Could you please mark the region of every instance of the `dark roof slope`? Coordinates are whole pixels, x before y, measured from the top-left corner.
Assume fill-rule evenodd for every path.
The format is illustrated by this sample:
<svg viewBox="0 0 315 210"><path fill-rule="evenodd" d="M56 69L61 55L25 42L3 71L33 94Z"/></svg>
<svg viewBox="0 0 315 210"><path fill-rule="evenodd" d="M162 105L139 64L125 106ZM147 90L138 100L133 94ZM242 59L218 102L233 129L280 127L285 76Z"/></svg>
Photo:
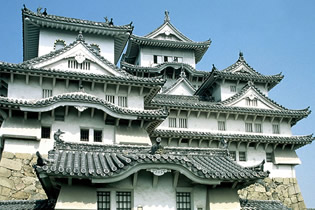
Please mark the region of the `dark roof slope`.
<svg viewBox="0 0 315 210"><path fill-rule="evenodd" d="M242 210L289 210L291 209L283 205L280 201L274 200L254 200L240 199L240 202Z"/></svg>

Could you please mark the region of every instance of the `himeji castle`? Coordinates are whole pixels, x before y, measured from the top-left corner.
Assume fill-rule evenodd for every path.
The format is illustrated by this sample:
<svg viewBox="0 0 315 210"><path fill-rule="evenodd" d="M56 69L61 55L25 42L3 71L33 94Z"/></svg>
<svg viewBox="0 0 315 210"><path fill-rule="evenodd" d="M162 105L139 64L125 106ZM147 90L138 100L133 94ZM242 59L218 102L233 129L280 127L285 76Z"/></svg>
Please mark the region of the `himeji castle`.
<svg viewBox="0 0 315 210"><path fill-rule="evenodd" d="M296 136L292 134L291 127L310 114L309 108L294 110L284 107L268 97L268 92L284 78L282 74L266 75L250 66L242 52L235 52L236 62L221 70L213 66L207 71L196 70L196 66L211 45L211 40L196 42L183 35L171 22L169 12L165 12L164 22L153 31L143 36L133 34L133 24L115 25L112 18L100 22L57 16L39 8L36 12L24 7L22 11L23 31L23 63L0 62L0 201L0 209L33 209L170 210L279 209L306 209L295 175L295 166L302 163L296 153L297 149L311 143L314 139L313 135Z"/></svg>

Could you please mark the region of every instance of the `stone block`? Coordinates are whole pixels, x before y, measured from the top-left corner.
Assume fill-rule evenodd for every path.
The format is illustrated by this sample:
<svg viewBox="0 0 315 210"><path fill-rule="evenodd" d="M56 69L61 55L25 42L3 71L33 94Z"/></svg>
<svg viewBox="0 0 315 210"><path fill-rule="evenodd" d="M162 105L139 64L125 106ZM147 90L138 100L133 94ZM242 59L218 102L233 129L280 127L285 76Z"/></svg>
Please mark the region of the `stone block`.
<svg viewBox="0 0 315 210"><path fill-rule="evenodd" d="M4 167L8 169L16 170L17 171L21 170L22 166L21 162L18 161L5 158L2 158L0 163L0 167Z"/></svg>
<svg viewBox="0 0 315 210"><path fill-rule="evenodd" d="M25 184L21 182L21 183L16 184L15 186L17 190L20 190L25 188Z"/></svg>
<svg viewBox="0 0 315 210"><path fill-rule="evenodd" d="M0 167L0 177L10 177L11 175L11 171L9 169L2 167Z"/></svg>
<svg viewBox="0 0 315 210"><path fill-rule="evenodd" d="M8 196L4 196L0 195L0 200L3 200L1 201L6 200L11 200Z"/></svg>
<svg viewBox="0 0 315 210"><path fill-rule="evenodd" d="M304 201L303 197L302 196L300 192L297 196L297 198L299 202Z"/></svg>
<svg viewBox="0 0 315 210"><path fill-rule="evenodd" d="M1 195L4 196L8 196L10 193L11 189L5 187L1 187Z"/></svg>
<svg viewBox="0 0 315 210"><path fill-rule="evenodd" d="M301 210L305 210L306 208L305 204L303 203L305 202L300 202L299 205L299 209Z"/></svg>
<svg viewBox="0 0 315 210"><path fill-rule="evenodd" d="M284 183L283 182L283 178L274 178L275 183L280 184Z"/></svg>
<svg viewBox="0 0 315 210"><path fill-rule="evenodd" d="M10 152L5 152L5 150L2 154L2 158L13 159L14 158L14 154Z"/></svg>
<svg viewBox="0 0 315 210"><path fill-rule="evenodd" d="M289 198L285 198L283 203L285 204L283 205L290 206L291 204L291 199Z"/></svg>
<svg viewBox="0 0 315 210"><path fill-rule="evenodd" d="M288 185L290 182L290 178L284 178L283 180L283 184Z"/></svg>
<svg viewBox="0 0 315 210"><path fill-rule="evenodd" d="M296 194L294 186L290 186L288 190L289 196Z"/></svg>
<svg viewBox="0 0 315 210"><path fill-rule="evenodd" d="M292 204L291 207L292 210L299 210L299 206L296 202L295 204Z"/></svg>
<svg viewBox="0 0 315 210"><path fill-rule="evenodd" d="M22 173L18 172L13 172L12 175L14 177L23 177L24 175Z"/></svg>
<svg viewBox="0 0 315 210"><path fill-rule="evenodd" d="M295 191L296 193L300 193L300 189L298 184L294 184Z"/></svg>
<svg viewBox="0 0 315 210"><path fill-rule="evenodd" d="M17 153L15 154L16 158L30 160L32 159L32 154L26 153Z"/></svg>
<svg viewBox="0 0 315 210"><path fill-rule="evenodd" d="M259 192L266 192L265 187L264 187L260 185L258 186L256 186L254 191Z"/></svg>
<svg viewBox="0 0 315 210"><path fill-rule="evenodd" d="M29 196L31 196L27 193L22 191L18 191L18 192L12 195L12 198L23 200L28 199Z"/></svg>
<svg viewBox="0 0 315 210"><path fill-rule="evenodd" d="M9 179L4 177L0 177L0 186L6 187L10 189L15 189L14 183L13 181Z"/></svg>
<svg viewBox="0 0 315 210"><path fill-rule="evenodd" d="M47 199L47 196L43 194L39 193L35 194L34 194L30 196L30 200L40 200Z"/></svg>
<svg viewBox="0 0 315 210"><path fill-rule="evenodd" d="M264 179L265 183L271 184L272 182L273 181L269 178L266 178Z"/></svg>
<svg viewBox="0 0 315 210"><path fill-rule="evenodd" d="M37 179L32 177L25 177L23 178L22 179L23 183L25 183L27 185L31 185L35 184Z"/></svg>
<svg viewBox="0 0 315 210"><path fill-rule="evenodd" d="M23 191L31 194L35 192L36 191L36 187L34 185L30 185L26 187L25 187Z"/></svg>

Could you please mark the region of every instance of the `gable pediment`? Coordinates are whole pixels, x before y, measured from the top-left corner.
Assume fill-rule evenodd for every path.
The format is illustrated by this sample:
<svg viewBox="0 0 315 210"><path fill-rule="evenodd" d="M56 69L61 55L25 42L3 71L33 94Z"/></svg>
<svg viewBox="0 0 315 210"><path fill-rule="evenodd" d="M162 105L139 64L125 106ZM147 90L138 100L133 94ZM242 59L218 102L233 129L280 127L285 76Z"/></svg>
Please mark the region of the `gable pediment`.
<svg viewBox="0 0 315 210"><path fill-rule="evenodd" d="M87 73L100 74L112 76L123 76L123 74L116 69L115 65L111 63L104 58L98 55L94 52L87 48L82 42L78 42L72 46L67 48L63 50L56 51L56 53L50 52L51 56L44 55L45 59L40 59L41 57L38 58L39 62L37 62L32 66L36 68L49 69L66 69L69 71L78 71Z"/></svg>
<svg viewBox="0 0 315 210"><path fill-rule="evenodd" d="M245 65L243 64L241 64L241 65L231 71L231 73L240 73L245 74L254 75L254 72Z"/></svg>
<svg viewBox="0 0 315 210"><path fill-rule="evenodd" d="M171 23L167 21L157 29L145 37L155 39L166 40L179 41L188 42L186 41L191 41L177 30Z"/></svg>
<svg viewBox="0 0 315 210"><path fill-rule="evenodd" d="M186 79L182 78L179 80L172 86L163 92L164 94L177 95L193 96L195 92L195 89L193 87Z"/></svg>

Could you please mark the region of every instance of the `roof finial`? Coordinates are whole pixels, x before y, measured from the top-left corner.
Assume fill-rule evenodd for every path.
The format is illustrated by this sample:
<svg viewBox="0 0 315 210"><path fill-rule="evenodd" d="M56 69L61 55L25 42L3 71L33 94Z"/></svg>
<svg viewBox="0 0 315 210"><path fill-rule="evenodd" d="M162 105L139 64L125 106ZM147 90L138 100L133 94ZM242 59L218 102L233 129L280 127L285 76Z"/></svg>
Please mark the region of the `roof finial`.
<svg viewBox="0 0 315 210"><path fill-rule="evenodd" d="M239 60L244 60L243 53L241 50L239 53Z"/></svg>
<svg viewBox="0 0 315 210"><path fill-rule="evenodd" d="M115 25L114 24L113 22L113 18L111 18L109 24L111 26Z"/></svg>
<svg viewBox="0 0 315 210"><path fill-rule="evenodd" d="M46 16L47 14L47 8L44 8L44 12L42 14Z"/></svg>
<svg viewBox="0 0 315 210"><path fill-rule="evenodd" d="M165 10L165 15L164 22L169 22L170 21L169 12L170 11Z"/></svg>
<svg viewBox="0 0 315 210"><path fill-rule="evenodd" d="M38 7L37 10L37 14L41 14L42 7Z"/></svg>
<svg viewBox="0 0 315 210"><path fill-rule="evenodd" d="M82 31L79 31L79 33L76 40L79 41L84 41L84 37L83 36Z"/></svg>
<svg viewBox="0 0 315 210"><path fill-rule="evenodd" d="M182 69L180 75L181 78L186 78L186 74L183 68Z"/></svg>
<svg viewBox="0 0 315 210"><path fill-rule="evenodd" d="M104 17L106 25L107 24L109 24L109 21L107 15L106 17Z"/></svg>
<svg viewBox="0 0 315 210"><path fill-rule="evenodd" d="M213 63L212 66L212 70L217 70L217 69Z"/></svg>

